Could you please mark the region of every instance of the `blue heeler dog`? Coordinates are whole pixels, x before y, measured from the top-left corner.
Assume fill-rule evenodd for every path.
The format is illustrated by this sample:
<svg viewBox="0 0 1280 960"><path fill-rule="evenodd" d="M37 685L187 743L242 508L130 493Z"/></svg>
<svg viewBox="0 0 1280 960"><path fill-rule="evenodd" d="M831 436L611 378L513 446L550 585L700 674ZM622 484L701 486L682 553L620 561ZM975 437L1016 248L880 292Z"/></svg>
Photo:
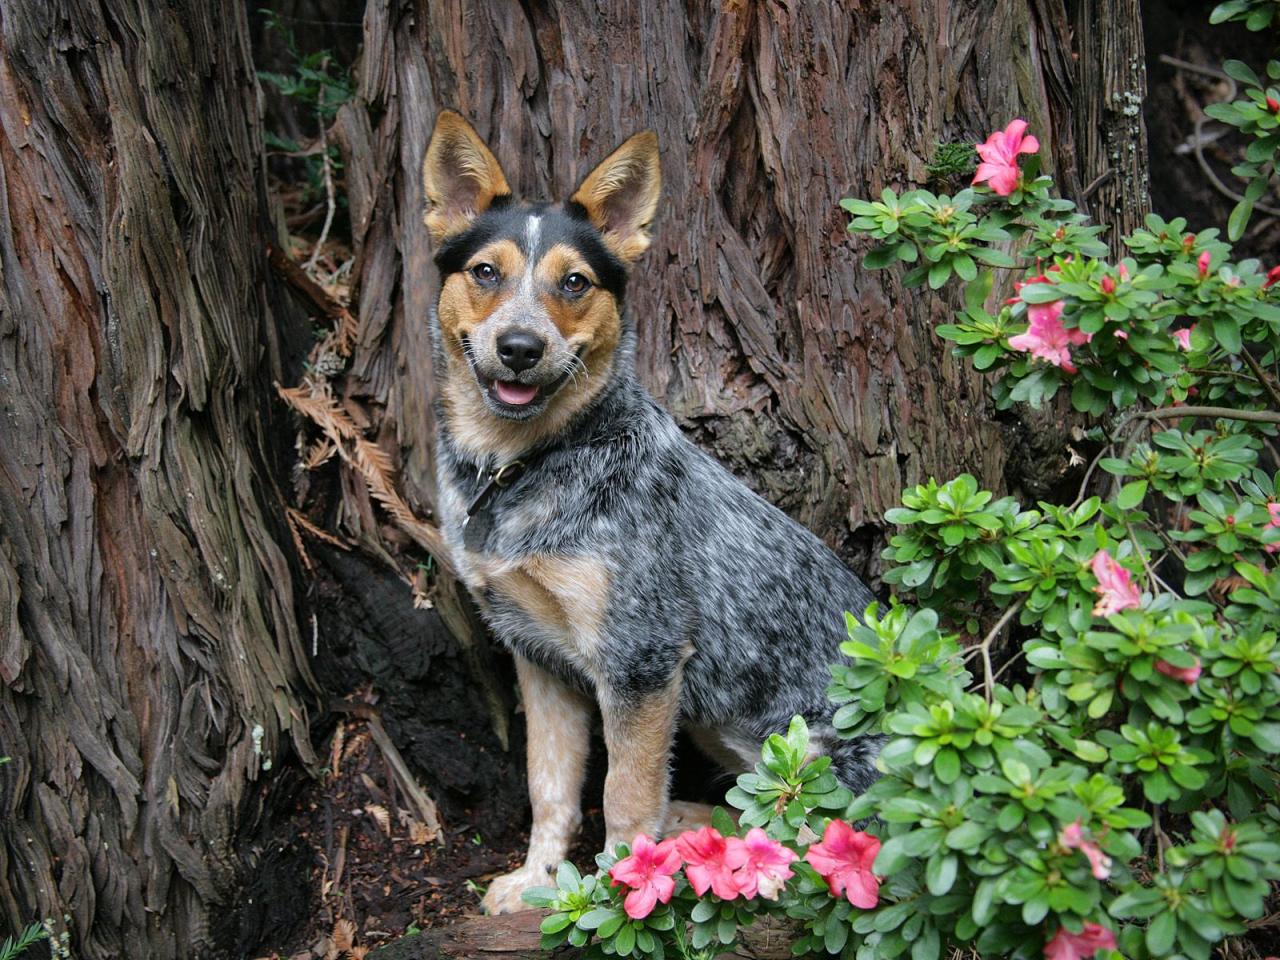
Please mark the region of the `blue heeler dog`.
<svg viewBox="0 0 1280 960"><path fill-rule="evenodd" d="M858 792L874 779L875 744L831 737L827 668L844 634L843 611L861 612L873 596L819 539L748 489L687 439L636 379L634 323L622 312L628 270L647 248L660 187L657 139L650 131L635 135L604 160L565 203L518 203L492 154L462 116L444 111L437 120L423 167L429 229L442 284L433 325L437 387L439 519L456 567L494 632L514 653L528 729L527 757L533 824L526 864L491 883L483 904L491 913L522 909L521 892L546 883L577 829L593 702L599 706L608 756L604 803L608 845L663 831L668 811L668 767L677 723L717 760L740 769L758 759L760 741L802 713L845 784Z"/></svg>

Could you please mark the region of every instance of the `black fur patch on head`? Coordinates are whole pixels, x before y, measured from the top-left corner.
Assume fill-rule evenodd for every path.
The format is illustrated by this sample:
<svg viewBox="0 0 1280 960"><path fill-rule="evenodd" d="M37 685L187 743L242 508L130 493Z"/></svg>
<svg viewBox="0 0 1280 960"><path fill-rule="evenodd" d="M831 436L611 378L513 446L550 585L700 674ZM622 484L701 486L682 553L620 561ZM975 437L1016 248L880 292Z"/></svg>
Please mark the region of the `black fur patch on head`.
<svg viewBox="0 0 1280 960"><path fill-rule="evenodd" d="M434 258L442 277L461 271L475 251L498 239L509 239L528 254L534 252L526 249L526 223L530 216L540 216L538 250L544 252L560 242L578 251L596 276L600 287L610 292L620 301L624 297L627 275L626 266L606 246L599 232L590 222L580 204L570 203L562 207L543 204L517 204L507 195L499 198L464 231L445 240L436 252Z"/></svg>

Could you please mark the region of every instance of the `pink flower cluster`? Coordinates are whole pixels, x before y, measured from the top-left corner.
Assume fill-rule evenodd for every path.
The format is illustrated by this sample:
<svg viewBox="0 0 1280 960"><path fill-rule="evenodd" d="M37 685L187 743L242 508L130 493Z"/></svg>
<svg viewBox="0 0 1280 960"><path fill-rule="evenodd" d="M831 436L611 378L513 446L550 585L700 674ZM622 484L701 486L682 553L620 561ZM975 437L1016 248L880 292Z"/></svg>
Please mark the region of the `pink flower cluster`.
<svg viewBox="0 0 1280 960"><path fill-rule="evenodd" d="M978 166L972 184L986 182L995 193L1001 196L1009 196L1020 185L1021 177L1017 159L1020 154L1032 154L1039 151L1039 143L1035 137L1025 135L1027 121L1015 118L1004 130L992 133L984 143L975 146L982 162Z"/></svg>
<svg viewBox="0 0 1280 960"><path fill-rule="evenodd" d="M1078 372L1071 358L1070 346L1087 344L1093 336L1075 328L1065 328L1061 320L1065 304L1060 300L1047 303L1029 304L1027 310L1029 326L1026 332L1009 338L1010 347L1028 352L1072 374Z"/></svg>
<svg viewBox="0 0 1280 960"><path fill-rule="evenodd" d="M669 903L675 888L674 874L684 865L685 874L698 897L710 892L722 900L762 898L775 901L793 872L790 865L798 855L757 828L750 829L744 838L726 837L713 827L704 827L658 843L641 834L635 838L630 855L618 861L608 872L614 884L627 888L623 909L632 920L647 917L659 902ZM871 871L881 841L838 820L827 825L822 842L811 845L804 857L827 882L834 897L844 893L852 904L869 910L877 905L879 880Z"/></svg>
<svg viewBox="0 0 1280 960"><path fill-rule="evenodd" d="M1059 842L1065 849L1077 849L1085 854L1090 864L1093 875L1097 880L1109 879L1112 863L1111 859L1104 853L1096 842L1085 837L1081 821L1079 818L1062 830L1059 836Z"/></svg>
<svg viewBox="0 0 1280 960"><path fill-rule="evenodd" d="M1267 505L1269 515L1268 528L1280 527L1280 502L1270 502ZM1265 545L1264 549L1268 553L1275 553L1280 550L1280 542Z"/></svg>
<svg viewBox="0 0 1280 960"><path fill-rule="evenodd" d="M1046 960L1084 960L1092 957L1101 949L1114 950L1118 947L1114 932L1096 923L1086 920L1080 933L1072 933L1062 926L1045 946L1044 953Z"/></svg>
<svg viewBox="0 0 1280 960"><path fill-rule="evenodd" d="M1090 567L1098 582L1095 590L1100 598L1092 611L1095 616L1108 616L1122 610L1141 606L1141 596L1136 585L1132 584L1130 572L1111 557L1107 551L1101 549L1093 556Z"/></svg>
<svg viewBox="0 0 1280 960"><path fill-rule="evenodd" d="M1171 678L1181 681L1189 686L1194 685L1203 671L1198 659L1189 667L1180 668L1163 660L1157 660L1155 664L1156 671Z"/></svg>

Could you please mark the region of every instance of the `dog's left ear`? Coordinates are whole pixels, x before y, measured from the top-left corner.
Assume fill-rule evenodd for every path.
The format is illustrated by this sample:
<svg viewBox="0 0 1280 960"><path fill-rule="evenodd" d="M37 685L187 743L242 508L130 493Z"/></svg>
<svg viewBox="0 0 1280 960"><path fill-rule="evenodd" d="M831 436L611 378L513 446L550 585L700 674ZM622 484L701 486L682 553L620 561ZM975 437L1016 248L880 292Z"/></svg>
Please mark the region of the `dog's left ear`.
<svg viewBox="0 0 1280 960"><path fill-rule="evenodd" d="M510 194L510 188L496 159L468 122L455 111L444 110L438 116L422 167L424 191L430 206L424 220L435 244L463 230L498 197Z"/></svg>
<svg viewBox="0 0 1280 960"><path fill-rule="evenodd" d="M657 137L651 130L631 137L594 169L570 199L583 207L592 223L603 234L606 243L624 262L631 263L641 255L650 243L648 228L655 214L661 185Z"/></svg>

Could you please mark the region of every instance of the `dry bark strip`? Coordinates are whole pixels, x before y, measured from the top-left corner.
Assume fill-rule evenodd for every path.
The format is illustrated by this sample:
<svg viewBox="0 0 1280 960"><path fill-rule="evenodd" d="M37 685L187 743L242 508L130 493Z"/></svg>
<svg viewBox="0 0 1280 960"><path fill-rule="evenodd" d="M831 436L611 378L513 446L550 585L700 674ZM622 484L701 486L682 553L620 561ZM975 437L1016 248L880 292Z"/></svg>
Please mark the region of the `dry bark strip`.
<svg viewBox="0 0 1280 960"><path fill-rule="evenodd" d="M1086 201L1096 221L1113 226L1107 237L1114 256L1122 256L1125 250L1120 237L1141 226L1150 209L1147 137L1141 109L1147 98L1146 63L1140 0L1081 0L1076 8L1075 27L1079 58L1076 123L1080 152L1080 177L1084 184L1095 187Z"/></svg>
<svg viewBox="0 0 1280 960"><path fill-rule="evenodd" d="M0 680L0 752L14 759L0 770L0 925L11 930L36 918L70 916L72 952L85 960L233 955L245 863L237 849L266 794L269 771L296 757L312 763L307 711L298 694L310 684L282 500L275 489L280 410L271 406L270 382L282 376L280 332L301 324L271 277L263 253L270 236L256 89L243 2L200 0L12 0L0 6Z"/></svg>

